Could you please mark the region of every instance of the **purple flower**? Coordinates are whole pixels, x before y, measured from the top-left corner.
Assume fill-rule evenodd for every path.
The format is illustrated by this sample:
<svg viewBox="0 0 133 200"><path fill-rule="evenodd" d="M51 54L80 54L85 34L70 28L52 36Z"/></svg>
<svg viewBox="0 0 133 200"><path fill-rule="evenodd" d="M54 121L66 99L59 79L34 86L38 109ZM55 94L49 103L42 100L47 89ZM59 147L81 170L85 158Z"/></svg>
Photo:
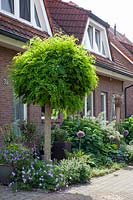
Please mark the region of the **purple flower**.
<svg viewBox="0 0 133 200"><path fill-rule="evenodd" d="M85 133L82 131L80 130L76 133L79 138L81 138L85 136Z"/></svg>
<svg viewBox="0 0 133 200"><path fill-rule="evenodd" d="M128 130L124 130L123 133L124 136L126 136L130 133L129 132Z"/></svg>

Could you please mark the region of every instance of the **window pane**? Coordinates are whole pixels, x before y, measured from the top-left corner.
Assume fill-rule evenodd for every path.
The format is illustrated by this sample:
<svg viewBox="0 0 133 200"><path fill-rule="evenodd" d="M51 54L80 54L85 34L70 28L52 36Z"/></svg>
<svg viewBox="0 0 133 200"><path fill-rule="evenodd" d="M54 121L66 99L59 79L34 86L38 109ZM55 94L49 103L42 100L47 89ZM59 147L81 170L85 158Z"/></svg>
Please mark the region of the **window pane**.
<svg viewBox="0 0 133 200"><path fill-rule="evenodd" d="M95 32L95 40L99 51L100 53L100 31L96 29Z"/></svg>
<svg viewBox="0 0 133 200"><path fill-rule="evenodd" d="M93 91L87 98L87 112L88 114L90 111L90 116L93 117L94 113L94 108L93 95Z"/></svg>
<svg viewBox="0 0 133 200"><path fill-rule="evenodd" d="M35 13L35 17L36 25L39 27L41 27L39 19L36 8L34 5Z"/></svg>
<svg viewBox="0 0 133 200"><path fill-rule="evenodd" d="M91 26L89 26L88 31L89 38L90 42L91 48L93 48L93 27Z"/></svg>
<svg viewBox="0 0 133 200"><path fill-rule="evenodd" d="M106 120L106 108L107 104L106 106L106 100L107 96L106 93L101 93L101 111L103 114L103 119Z"/></svg>
<svg viewBox="0 0 133 200"><path fill-rule="evenodd" d="M102 54L105 55L106 55L104 45L103 41L102 43Z"/></svg>
<svg viewBox="0 0 133 200"><path fill-rule="evenodd" d="M13 13L14 15L14 0L1 0L1 8L6 11L10 13Z"/></svg>
<svg viewBox="0 0 133 200"><path fill-rule="evenodd" d="M21 98L16 98L18 99L14 98L14 121L20 121L24 120L24 104L22 102Z"/></svg>
<svg viewBox="0 0 133 200"><path fill-rule="evenodd" d="M31 16L30 11L31 13L30 8L30 0L22 0L18 1L20 2L20 17L28 21L31 21Z"/></svg>

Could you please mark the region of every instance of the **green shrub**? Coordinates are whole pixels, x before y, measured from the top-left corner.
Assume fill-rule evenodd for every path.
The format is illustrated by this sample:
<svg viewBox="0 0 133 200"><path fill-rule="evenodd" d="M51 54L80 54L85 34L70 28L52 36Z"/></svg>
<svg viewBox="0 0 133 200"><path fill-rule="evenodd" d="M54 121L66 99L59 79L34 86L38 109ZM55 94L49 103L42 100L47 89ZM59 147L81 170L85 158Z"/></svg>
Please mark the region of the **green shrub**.
<svg viewBox="0 0 133 200"><path fill-rule="evenodd" d="M18 126L20 129L23 142L25 145L31 148L33 145L35 141L36 132L36 128L35 124L34 124L30 122L29 122L24 121L20 122Z"/></svg>
<svg viewBox="0 0 133 200"><path fill-rule="evenodd" d="M18 135L15 133L13 125L9 124L7 124L2 127L0 127L0 131L2 135L2 138L3 146L5 146L5 147L13 143L16 143L21 142L21 138L22 139L20 135L18 133Z"/></svg>
<svg viewBox="0 0 133 200"><path fill-rule="evenodd" d="M91 166L92 167L96 167L96 164L93 156L88 154L85 154L81 149L80 151L68 152L66 150L66 158L68 159L77 158L81 160L79 161L82 161L87 164Z"/></svg>
<svg viewBox="0 0 133 200"><path fill-rule="evenodd" d="M102 125L101 125L99 121L91 119L81 119L79 120L65 120L62 125L61 128L64 128L68 133L66 137L67 139L68 140L72 142L72 149L75 151L79 150L79 141L80 143L80 147L85 153L90 154L98 155L108 156L110 152L111 152L117 149L116 142L116 137L118 137L116 133L115 129L113 129L110 131L105 127ZM83 138L78 138L76 134L79 130L80 130L84 131L85 135ZM111 139L110 135L113 135L113 140Z"/></svg>
<svg viewBox="0 0 133 200"><path fill-rule="evenodd" d="M60 141L61 142L65 141L67 133L67 131L56 126L56 127L52 129L52 142L56 141Z"/></svg>
<svg viewBox="0 0 133 200"><path fill-rule="evenodd" d="M63 173L67 184L84 183L88 181L89 181L90 177L90 168L89 163L88 165L86 161L85 163L85 159L77 158L73 158L69 159L65 159L60 162L58 166L59 168L60 169L61 169Z"/></svg>
<svg viewBox="0 0 133 200"><path fill-rule="evenodd" d="M126 143L129 144L133 139L133 114L131 117L127 118L123 121L121 122L119 127L121 135L122 134L123 134L125 130L128 130L129 134L125 136L124 137Z"/></svg>
<svg viewBox="0 0 133 200"><path fill-rule="evenodd" d="M65 181L64 176L62 173L61 169L59 168L51 162L47 163L39 160L35 160L31 162L31 164L24 167L20 170L14 171L12 174L12 181L10 184L14 190L27 190L38 189L36 188L42 189L46 191L54 191L59 189L65 186Z"/></svg>
<svg viewBox="0 0 133 200"><path fill-rule="evenodd" d="M129 145L127 146L127 150L129 157L129 161L132 162L133 162L133 145Z"/></svg>

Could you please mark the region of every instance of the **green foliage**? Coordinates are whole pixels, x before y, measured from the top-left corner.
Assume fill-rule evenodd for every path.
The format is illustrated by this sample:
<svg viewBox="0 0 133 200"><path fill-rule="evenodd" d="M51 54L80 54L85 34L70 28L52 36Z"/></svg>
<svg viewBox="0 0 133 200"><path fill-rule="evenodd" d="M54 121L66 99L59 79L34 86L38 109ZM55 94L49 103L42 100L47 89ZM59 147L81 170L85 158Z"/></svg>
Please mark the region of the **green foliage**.
<svg viewBox="0 0 133 200"><path fill-rule="evenodd" d="M114 162L111 166L107 167L105 166L100 167L102 168L92 168L91 171L91 177L96 177L103 176L103 175L111 173L122 168L123 167L127 166L126 165L125 163L118 163Z"/></svg>
<svg viewBox="0 0 133 200"><path fill-rule="evenodd" d="M82 100L85 95L90 93L95 87L97 82L97 78L93 64L94 64L94 58L81 46L76 44L76 40L73 36L61 35L56 35L47 39L42 40L38 38L35 38L30 41L25 52L14 57L11 70L11 77L15 92L17 97L22 97L24 103L31 103L38 104L43 106L49 102L51 103L53 109L58 110L62 110L66 109L73 112L73 111L81 109L82 105Z"/></svg>
<svg viewBox="0 0 133 200"><path fill-rule="evenodd" d="M128 145L133 139L133 114L131 117L127 118L123 121L121 122L119 128L122 135L124 131L124 130L128 130L129 132L129 134L123 138L125 138L125 141Z"/></svg>
<svg viewBox="0 0 133 200"><path fill-rule="evenodd" d="M3 144L5 146L11 145L9 144L14 143L21 141L21 140L20 136L15 134L14 130L12 125L8 124L7 124L2 127L0 127L0 133L1 131Z"/></svg>
<svg viewBox="0 0 133 200"><path fill-rule="evenodd" d="M110 133L103 128L100 123L96 120L90 119L81 119L79 120L68 120L64 121L61 127L62 128L66 129L68 132L67 136L68 140L72 142L73 151L74 150L78 150L79 146L79 139L76 134L79 130L81 130L85 132L85 138L84 136L81 140L81 149L86 153L90 153L98 156L101 154L105 156L109 154L110 152L114 151L117 147L115 143L115 141L111 141L110 139ZM113 130L112 132L111 134L113 134ZM114 131L115 133L115 130Z"/></svg>
<svg viewBox="0 0 133 200"><path fill-rule="evenodd" d="M133 145L129 145L127 146L127 150L129 157L129 161L132 162L133 162Z"/></svg>
<svg viewBox="0 0 133 200"><path fill-rule="evenodd" d="M9 146L5 147L0 150L0 163L4 163L12 165L13 167L19 169L20 167L20 169L28 164L33 158L32 152L31 152L25 147L21 145L17 144L10 144Z"/></svg>
<svg viewBox="0 0 133 200"><path fill-rule="evenodd" d="M59 128L61 127L56 126L56 127L52 129L52 142L56 141L60 141L61 142L65 141L65 138L67 134L67 131L66 130Z"/></svg>
<svg viewBox="0 0 133 200"><path fill-rule="evenodd" d="M10 184L14 190L27 190L38 189L36 188L42 189L46 191L53 191L58 190L64 186L65 186L65 180L61 170L56 165L51 162L47 163L42 161L36 160L34 160L28 165L27 166L17 170L15 173L15 170L12 174L12 181Z"/></svg>
<svg viewBox="0 0 133 200"><path fill-rule="evenodd" d="M92 167L96 167L96 164L93 156L88 154L86 154L81 150L79 151L67 152L66 150L66 158L72 160L70 159L75 158L80 159L80 161L82 161L87 164L91 166Z"/></svg>
<svg viewBox="0 0 133 200"><path fill-rule="evenodd" d="M69 184L82 183L87 183L85 182L89 181L90 177L90 167L89 165L84 158L80 159L82 158L78 158L72 157L74 158L63 160L61 161L58 166L62 171L64 175L66 182L69 186Z"/></svg>
<svg viewBox="0 0 133 200"><path fill-rule="evenodd" d="M78 156L79 152L80 154L79 147L79 142L80 144L81 152L85 152L85 154L87 154L91 155L92 160L94 164L94 165L91 166L96 166L98 167L103 166L107 166L107 167L112 165L114 161L117 162L127 162L128 160L128 153L126 149L126 146L123 141L123 137L119 132L115 130L114 123L113 121L111 124L104 125L106 124L102 121L96 118L96 119L87 118L85 119L69 120L65 120L62 125L61 128L67 130L68 133L66 137L67 140L72 142L72 147L73 153L67 153L67 157L71 157L75 156L76 158L76 151ZM85 135L84 137L80 138L77 137L77 132L80 130L84 131ZM118 141L120 144L120 146L118 146Z"/></svg>
<svg viewBox="0 0 133 200"><path fill-rule="evenodd" d="M35 140L36 132L36 127L33 123L24 121L21 121L18 126L19 126L19 127L21 131L22 140L24 143L25 144L29 147L30 147L34 144Z"/></svg>

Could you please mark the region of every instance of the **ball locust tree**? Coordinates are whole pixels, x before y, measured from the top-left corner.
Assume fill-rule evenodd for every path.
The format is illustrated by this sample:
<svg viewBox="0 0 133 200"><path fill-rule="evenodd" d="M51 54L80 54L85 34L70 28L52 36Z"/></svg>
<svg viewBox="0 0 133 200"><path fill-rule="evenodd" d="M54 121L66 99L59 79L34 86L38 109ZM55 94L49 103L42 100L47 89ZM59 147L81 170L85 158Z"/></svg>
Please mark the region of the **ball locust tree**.
<svg viewBox="0 0 133 200"><path fill-rule="evenodd" d="M44 150L45 154L44 156L45 160L51 159L51 119L52 109L59 110L66 110L72 113L82 108L84 96L88 94L95 88L97 81L97 77L95 71L94 62L94 58L80 45L76 45L76 40L73 36L61 35L56 35L50 38L41 40L40 38L31 39L24 53L20 53L13 58L11 70L11 77L15 92L17 97L22 97L23 103L29 103L38 104L41 106L45 106L45 115L44 138Z"/></svg>

